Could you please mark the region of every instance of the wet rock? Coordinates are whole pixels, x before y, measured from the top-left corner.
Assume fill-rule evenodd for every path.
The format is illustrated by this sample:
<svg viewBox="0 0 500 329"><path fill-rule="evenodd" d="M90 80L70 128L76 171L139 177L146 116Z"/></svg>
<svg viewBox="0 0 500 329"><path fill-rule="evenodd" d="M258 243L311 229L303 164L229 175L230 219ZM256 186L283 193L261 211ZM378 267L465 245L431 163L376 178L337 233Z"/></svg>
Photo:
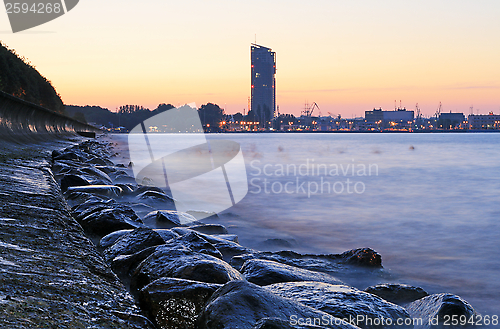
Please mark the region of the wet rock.
<svg viewBox="0 0 500 329"><path fill-rule="evenodd" d="M102 251L103 250L113 245L117 240L123 236L128 234L134 230L128 229L130 230L122 230L116 231L104 236L100 241L99 243L99 247Z"/></svg>
<svg viewBox="0 0 500 329"><path fill-rule="evenodd" d="M61 180L61 190L62 192L66 192L69 187L78 186L85 186L90 185L90 182L81 176L69 174L70 175L64 175L62 179Z"/></svg>
<svg viewBox="0 0 500 329"><path fill-rule="evenodd" d="M148 316L155 324L159 328L165 329L194 328L197 316L203 309L205 304L214 292L221 286L220 284L206 283L196 281L172 278L160 278L144 287L139 294L139 303L142 309L146 311Z"/></svg>
<svg viewBox="0 0 500 329"><path fill-rule="evenodd" d="M114 185L117 186L121 188L122 190L122 195L129 195L133 194L134 190L131 184L118 183Z"/></svg>
<svg viewBox="0 0 500 329"><path fill-rule="evenodd" d="M142 223L137 215L134 210L130 207L124 204L119 203L112 199L104 200L100 196L96 196L89 199L83 203L72 208L71 213L74 218L79 221L91 214L96 212L108 209L112 209L126 216L132 220Z"/></svg>
<svg viewBox="0 0 500 329"><path fill-rule="evenodd" d="M142 250L134 254L128 255L121 255L111 260L111 268L116 275L125 283L130 283L130 279L136 269L140 264L143 261L151 255L157 250L157 246L153 246Z"/></svg>
<svg viewBox="0 0 500 329"><path fill-rule="evenodd" d="M93 178L96 182L101 182L100 185L111 185L112 181L110 177L104 172L94 167L83 167L85 168L80 168L79 171L81 172L89 178ZM97 183L92 184L97 185Z"/></svg>
<svg viewBox="0 0 500 329"><path fill-rule="evenodd" d="M225 226L218 224L200 224L202 225L198 225L190 226L189 229L197 231L206 234L210 235L217 234L227 234L229 233ZM195 217L190 216L195 220L193 221L196 221Z"/></svg>
<svg viewBox="0 0 500 329"><path fill-rule="evenodd" d="M141 200L146 201L161 203L167 203L174 204L174 200L170 197L164 193L162 193L154 191L146 191L137 195L137 199Z"/></svg>
<svg viewBox="0 0 500 329"><path fill-rule="evenodd" d="M165 241L169 241L169 240L177 238L179 235L173 231L168 229L154 229L154 231L158 233L164 240Z"/></svg>
<svg viewBox="0 0 500 329"><path fill-rule="evenodd" d="M223 257L219 250L205 239L198 233L192 231L188 233L170 240L166 241L165 246L173 249L181 249L186 248L193 251L206 254L217 258L222 259Z"/></svg>
<svg viewBox="0 0 500 329"><path fill-rule="evenodd" d="M221 238L217 237L213 235L208 235L201 233L197 233L201 236L207 241L213 245L221 252L223 256L223 260L227 261L231 260L234 256L238 255L247 254L251 254L256 252L255 250L248 248L242 246L237 243ZM171 230L175 232L180 235L184 235L194 231L187 228L180 227L176 227ZM239 267L233 267L237 269L241 268L241 264Z"/></svg>
<svg viewBox="0 0 500 329"><path fill-rule="evenodd" d="M340 256L343 262L347 264L370 267L382 267L381 256L377 252L370 248L357 248L359 249L350 250L343 253Z"/></svg>
<svg viewBox="0 0 500 329"><path fill-rule="evenodd" d="M92 194L102 195L111 197L115 197L121 195L122 191L120 187L112 185L89 185L87 186L82 186L70 187L68 188L66 193L78 192L82 192Z"/></svg>
<svg viewBox="0 0 500 329"><path fill-rule="evenodd" d="M449 317L455 315L457 319L464 315L466 319L469 319L476 314L476 313L472 306L466 301L459 297L460 296L444 293L440 293L427 296L413 302L405 307L413 319L422 319L422 323L418 325L415 325L415 328L454 328L450 326L451 322ZM447 317L448 319L448 325L444 324ZM461 326L454 326L455 329Z"/></svg>
<svg viewBox="0 0 500 329"><path fill-rule="evenodd" d="M407 311L400 306L388 302L377 296L343 285L334 285L316 282L290 282L274 284L265 287L272 292L286 298L290 298L296 301L332 315L339 318L346 319L351 323L362 328L370 329L375 328L411 328L396 325L397 321L403 321L410 317Z"/></svg>
<svg viewBox="0 0 500 329"><path fill-rule="evenodd" d="M136 183L135 178L126 173L123 173L115 175L114 180L115 183L129 183L134 184Z"/></svg>
<svg viewBox="0 0 500 329"><path fill-rule="evenodd" d="M98 165L94 167L105 173L108 175L117 171L117 169L113 166L115 165L110 165L100 166Z"/></svg>
<svg viewBox="0 0 500 329"><path fill-rule="evenodd" d="M143 316L138 314L134 314L112 310L110 313L115 316L116 316L121 319L127 321L128 328L133 329L135 328L140 329L154 329L155 327L153 323L147 318Z"/></svg>
<svg viewBox="0 0 500 329"><path fill-rule="evenodd" d="M58 150L53 150L51 154L52 159L54 159L63 154Z"/></svg>
<svg viewBox="0 0 500 329"><path fill-rule="evenodd" d="M63 153L58 155L55 157L54 158L55 161L62 160L66 160L81 161L82 159L74 152L67 151Z"/></svg>
<svg viewBox="0 0 500 329"><path fill-rule="evenodd" d="M378 270L379 267L358 266L349 264L349 257L344 255L352 255L353 251L347 251L342 254L302 254L289 250L284 251L277 251L273 252L269 251L263 252L259 252L255 251L234 256L230 262L233 267L240 268L246 260L253 259L264 259L269 260L314 271L329 273L334 274L337 276L344 276L348 273L347 277L354 272L363 272L370 273L373 269ZM357 264L354 260L353 263Z"/></svg>
<svg viewBox="0 0 500 329"><path fill-rule="evenodd" d="M416 300L424 297L429 294L421 288L403 284L378 284L364 289L364 291L378 296L388 301L399 305L404 304L410 303Z"/></svg>
<svg viewBox="0 0 500 329"><path fill-rule="evenodd" d="M149 186L139 185L139 186L135 191L135 195L137 196L142 193L144 192L151 191L157 192L163 194L165 194L165 191L162 189L158 187L153 186Z"/></svg>
<svg viewBox="0 0 500 329"><path fill-rule="evenodd" d="M252 259L244 263L240 271L248 281L261 286L284 282L303 281L312 281L329 283L334 284L342 284L341 281L327 274L318 272L311 271L272 261L268 260Z"/></svg>
<svg viewBox="0 0 500 329"><path fill-rule="evenodd" d="M216 234L211 236L220 239L226 240L231 242L238 243L239 245L239 240L237 235L233 234Z"/></svg>
<svg viewBox="0 0 500 329"><path fill-rule="evenodd" d="M136 293L145 286L153 281L163 277L168 277L192 280L210 283L217 283L222 284L234 280L243 280L243 276L224 261L212 256L187 250L174 250L163 245L156 247L156 251L140 263L131 278L131 292Z"/></svg>
<svg viewBox="0 0 500 329"><path fill-rule="evenodd" d="M103 158L94 156L92 157L86 161L86 163L91 164L102 166L110 166L114 165L110 160Z"/></svg>
<svg viewBox="0 0 500 329"><path fill-rule="evenodd" d="M269 290L245 281L233 281L226 284L215 292L207 303L197 322L198 328L211 329L252 329L257 325L258 321L264 318L277 318L285 321L289 321L291 325L298 324L298 319L301 319L303 324L319 324L326 328L336 328L351 329L358 328L328 314L312 308L292 300L273 294ZM322 324L321 320L326 320Z"/></svg>
<svg viewBox="0 0 500 329"><path fill-rule="evenodd" d="M188 213L199 220L210 221L218 221L221 219L220 218L217 213L212 212L200 211L196 211L192 210L194 211L187 211L187 213Z"/></svg>
<svg viewBox="0 0 500 329"><path fill-rule="evenodd" d="M121 236L114 244L109 247L105 249L103 253L105 258L108 262L110 261L119 255L123 255L132 254L143 250L149 247L160 245L165 243L164 239L156 232L149 228L143 228L136 229L129 233Z"/></svg>
<svg viewBox="0 0 500 329"><path fill-rule="evenodd" d="M159 210L148 213L143 220L147 225L151 225L160 228L171 228L180 226L196 221L196 218L186 213L172 210Z"/></svg>
<svg viewBox="0 0 500 329"><path fill-rule="evenodd" d="M79 192L73 191L75 192L70 192L66 191L64 194L64 197L68 203L73 204L79 204L84 202L93 197L95 197L95 195L88 193L83 192Z"/></svg>
<svg viewBox="0 0 500 329"><path fill-rule="evenodd" d="M115 231L126 229L133 229L144 226L138 218L134 220L132 216L126 212L122 211L119 209L106 209L94 212L79 221L79 222L87 233L91 235L96 235L101 237Z"/></svg>

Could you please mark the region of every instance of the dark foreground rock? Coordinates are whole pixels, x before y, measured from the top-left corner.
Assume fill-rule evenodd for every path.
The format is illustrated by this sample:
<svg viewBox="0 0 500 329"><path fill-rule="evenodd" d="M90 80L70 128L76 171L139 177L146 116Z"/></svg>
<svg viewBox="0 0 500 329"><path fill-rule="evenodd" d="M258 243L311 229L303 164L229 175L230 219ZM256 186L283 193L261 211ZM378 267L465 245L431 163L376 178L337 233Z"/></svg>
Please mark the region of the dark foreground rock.
<svg viewBox="0 0 500 329"><path fill-rule="evenodd" d="M223 256L223 260L229 262L234 256L246 254L253 254L258 251L242 246L236 242L220 237L216 235L211 235L205 234L191 230L188 228L180 227L176 227L171 230L175 232L180 235L185 235L194 232L202 237L216 248L221 252ZM242 264L237 267L233 265L233 268L240 269Z"/></svg>
<svg viewBox="0 0 500 329"><path fill-rule="evenodd" d="M118 209L104 209L92 213L79 221L87 234L102 237L108 234L119 230L140 228L144 226L140 220L134 218L127 212L122 211Z"/></svg>
<svg viewBox="0 0 500 329"><path fill-rule="evenodd" d="M194 252L190 250L178 250L172 249L167 246L158 246L152 254L140 263L131 278L131 292L136 293L146 285L162 277L170 277L210 283L215 283L222 284L234 280L244 280L243 276L228 264L220 259L209 255Z"/></svg>
<svg viewBox="0 0 500 329"><path fill-rule="evenodd" d="M76 186L68 187L66 193L76 192L80 192L93 194L106 196L111 197L116 197L121 195L122 194L122 190L119 186L111 185L87 185L85 186Z"/></svg>
<svg viewBox="0 0 500 329"><path fill-rule="evenodd" d="M222 255L218 249L199 234L193 231L186 234L167 241L165 244L165 248L178 249L189 249L189 250L205 254L221 259L223 258Z"/></svg>
<svg viewBox="0 0 500 329"><path fill-rule="evenodd" d="M222 225L218 224L200 224L202 225L198 225L190 226L189 228L198 232L210 235L219 234L229 234L229 233L226 227Z"/></svg>
<svg viewBox="0 0 500 329"><path fill-rule="evenodd" d="M148 225L153 226L157 228L167 228L167 229L180 226L197 221L198 220L189 214L172 210L158 210L148 213L143 219L144 223Z"/></svg>
<svg viewBox="0 0 500 329"><path fill-rule="evenodd" d="M364 291L378 296L390 302L400 305L408 304L416 300L424 297L429 294L421 288L403 284L378 284L364 289Z"/></svg>
<svg viewBox="0 0 500 329"><path fill-rule="evenodd" d="M303 269L280 263L268 260L252 259L245 262L240 271L248 281L256 284L260 286L270 285L276 283L298 281L314 281L335 284L342 284L343 282L327 274Z"/></svg>
<svg viewBox="0 0 500 329"><path fill-rule="evenodd" d="M105 249L103 253L105 258L108 262L120 255L129 255L143 250L149 247L165 244L164 239L156 232L149 228L144 227L136 229L118 238L113 245Z"/></svg>
<svg viewBox="0 0 500 329"><path fill-rule="evenodd" d="M405 307L413 318L422 320L420 324L415 325L415 328L457 328L461 326L451 326L451 317L454 316L457 320L464 316L466 320L477 314L469 303L458 296L450 294L442 293L440 294L434 294L415 301ZM466 327L469 325L467 324L461 327Z"/></svg>
<svg viewBox="0 0 500 329"><path fill-rule="evenodd" d="M332 273L343 273L348 269L352 269L352 265L368 269L377 269L381 268L381 256L375 251L369 248L361 248L347 251L341 254L301 254L290 250L271 252L263 252L255 251L243 254L237 255L231 259L231 265L236 268L240 268L244 262L250 259L263 259L270 260L293 266L311 270Z"/></svg>
<svg viewBox="0 0 500 329"><path fill-rule="evenodd" d="M139 301L141 308L147 311L147 315L156 326L163 329L194 328L197 316L203 309L205 304L215 291L221 286L220 284L206 283L195 281L171 278L160 278L141 289L139 296Z"/></svg>
<svg viewBox="0 0 500 329"><path fill-rule="evenodd" d="M332 315L339 318L346 319L351 323L362 328L370 329L379 328L411 328L411 326L397 325L397 321L408 320L410 316L404 308L386 301L379 297L344 285L333 285L324 283L312 282L289 282L266 286L270 291L283 297L290 298L296 301Z"/></svg>
<svg viewBox="0 0 500 329"><path fill-rule="evenodd" d="M245 281L233 281L226 284L215 292L207 303L197 322L198 328L203 329L251 329L255 327L258 321L264 318L278 318L288 322L292 325L316 324L326 328L348 328L352 329L356 327L330 315L289 299L284 298L274 294L266 289Z"/></svg>

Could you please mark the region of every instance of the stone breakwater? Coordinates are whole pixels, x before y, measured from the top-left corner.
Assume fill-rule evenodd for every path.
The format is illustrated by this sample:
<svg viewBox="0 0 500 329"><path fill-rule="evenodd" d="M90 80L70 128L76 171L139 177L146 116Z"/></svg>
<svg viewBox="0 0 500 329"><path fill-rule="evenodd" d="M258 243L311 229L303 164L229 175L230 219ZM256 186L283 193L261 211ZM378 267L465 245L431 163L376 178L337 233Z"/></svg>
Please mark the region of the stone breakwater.
<svg viewBox="0 0 500 329"><path fill-rule="evenodd" d="M67 204L53 175L50 153L44 151L49 147L54 148L54 141L50 145L34 144L30 146L12 145L2 142L1 146L0 173L0 328L148 328L149 321L141 315L132 298L124 286L113 273L94 245L85 235L80 225L71 215Z"/></svg>
<svg viewBox="0 0 500 329"><path fill-rule="evenodd" d="M172 198L163 190L150 185L151 181L144 179L143 185L137 184L125 165L110 162L110 145L91 141L52 152L52 169L55 179L49 189L58 190L55 180L59 185L71 210L66 215L71 226L62 230L84 232L94 243L101 255L80 235L86 244L82 247L78 241L69 240L74 252L91 249L90 256L82 256L81 262L99 268L99 274L105 279L102 287L94 286L103 296L95 296L96 301L101 299L100 307L105 304L111 315L118 314L124 319L143 320L133 309L130 296L121 292L112 304L106 293L110 291L108 280L118 287L122 287L116 277L126 286L144 314L157 328L240 329L277 328L428 328L446 324L452 316L470 319L478 316L468 302L457 296L449 294L428 295L422 288L398 284L380 284L367 287L363 290L355 288L351 278L357 275L377 277L382 270L382 257L369 247L328 255L300 254L293 251L263 252L240 245L237 237L217 223L216 213L200 222L196 218L198 211L183 213L175 212ZM66 282L69 289L80 284L79 280ZM30 248L32 240L23 245L8 242L21 248ZM123 311L124 305L130 305L131 310Z"/></svg>

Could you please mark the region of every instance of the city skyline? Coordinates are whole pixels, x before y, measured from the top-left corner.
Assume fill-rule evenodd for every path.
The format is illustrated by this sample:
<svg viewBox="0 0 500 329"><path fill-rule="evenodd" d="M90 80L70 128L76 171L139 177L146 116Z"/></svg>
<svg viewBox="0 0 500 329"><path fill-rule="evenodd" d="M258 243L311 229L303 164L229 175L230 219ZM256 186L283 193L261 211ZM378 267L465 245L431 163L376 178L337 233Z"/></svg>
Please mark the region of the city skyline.
<svg viewBox="0 0 500 329"><path fill-rule="evenodd" d="M300 115L306 102L319 104L323 115L363 116L364 111L376 108L393 109L395 100L408 109L414 109L417 102L424 116L432 116L442 101L442 112L462 112L467 115L471 106L481 114L500 111L500 45L495 41L500 31L500 4L494 1L447 1L410 3L394 1L371 2L367 1L343 2L316 1L305 3L298 1L213 2L193 1L166 3L154 0L140 6L128 1L111 0L105 3L87 0L61 18L24 32L12 34L5 11L0 20L0 41L29 60L55 87L67 105L97 105L114 110L123 104L137 104L153 109L160 103L169 102L176 106L194 101L197 105L216 102L230 114L247 110L250 87L248 46L253 42L271 47L280 56L277 77L276 105L280 105L280 112Z"/></svg>

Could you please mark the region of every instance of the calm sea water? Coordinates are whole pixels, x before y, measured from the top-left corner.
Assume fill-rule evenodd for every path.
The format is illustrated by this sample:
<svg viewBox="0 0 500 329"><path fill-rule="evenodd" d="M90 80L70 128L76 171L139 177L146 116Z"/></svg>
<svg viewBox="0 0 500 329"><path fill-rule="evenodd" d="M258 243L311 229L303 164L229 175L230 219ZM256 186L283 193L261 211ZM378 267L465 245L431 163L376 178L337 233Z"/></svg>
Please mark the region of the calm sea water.
<svg viewBox="0 0 500 329"><path fill-rule="evenodd" d="M207 139L228 139L240 143L245 159L249 184L249 193L241 202L221 214L221 221L240 237L240 244L261 249L280 249L264 241L275 237L288 241L293 249L301 252L338 253L352 248L367 247L373 248L381 254L386 275L380 282L393 281L421 286L430 293L449 292L462 296L483 314L500 314L500 241L500 134L487 133L465 134L215 134L207 135ZM126 143L126 135L114 135L115 139Z"/></svg>

